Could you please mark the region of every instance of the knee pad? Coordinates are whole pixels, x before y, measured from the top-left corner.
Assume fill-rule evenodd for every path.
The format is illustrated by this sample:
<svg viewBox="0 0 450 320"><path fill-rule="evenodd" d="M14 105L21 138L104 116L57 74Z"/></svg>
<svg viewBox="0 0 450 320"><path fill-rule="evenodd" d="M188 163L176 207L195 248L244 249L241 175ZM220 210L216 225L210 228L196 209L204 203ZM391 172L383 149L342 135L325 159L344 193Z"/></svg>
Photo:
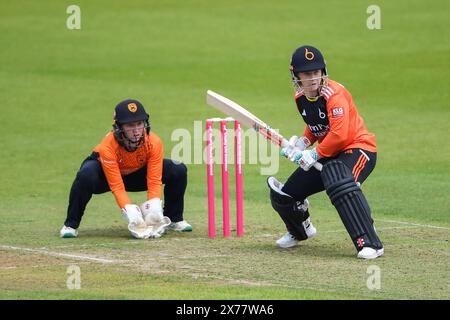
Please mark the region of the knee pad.
<svg viewBox="0 0 450 320"><path fill-rule="evenodd" d="M371 247L380 250L383 246L374 229L370 208L362 191L355 181L350 169L340 160L333 160L326 163L323 167L321 174L322 180L326 191L332 203L335 207L351 238L358 252L364 247Z"/></svg>

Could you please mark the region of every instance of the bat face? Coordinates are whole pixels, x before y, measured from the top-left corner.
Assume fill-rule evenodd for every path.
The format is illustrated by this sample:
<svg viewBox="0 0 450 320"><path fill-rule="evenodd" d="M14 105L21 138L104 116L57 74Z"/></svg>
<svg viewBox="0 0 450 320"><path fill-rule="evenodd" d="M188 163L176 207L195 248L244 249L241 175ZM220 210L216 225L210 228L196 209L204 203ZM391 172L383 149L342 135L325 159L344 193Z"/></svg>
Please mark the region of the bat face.
<svg viewBox="0 0 450 320"><path fill-rule="evenodd" d="M209 105L233 118L245 126L253 129L275 144L282 146L285 142L283 137L277 132L261 120L244 108L235 102L214 92L215 91L208 90L207 95L207 101L208 105Z"/></svg>
<svg viewBox="0 0 450 320"><path fill-rule="evenodd" d="M247 127L253 127L255 122L262 122L249 112L241 106L227 98L220 95L208 89L207 96L207 104L213 107L217 110L222 112L233 118L239 122Z"/></svg>

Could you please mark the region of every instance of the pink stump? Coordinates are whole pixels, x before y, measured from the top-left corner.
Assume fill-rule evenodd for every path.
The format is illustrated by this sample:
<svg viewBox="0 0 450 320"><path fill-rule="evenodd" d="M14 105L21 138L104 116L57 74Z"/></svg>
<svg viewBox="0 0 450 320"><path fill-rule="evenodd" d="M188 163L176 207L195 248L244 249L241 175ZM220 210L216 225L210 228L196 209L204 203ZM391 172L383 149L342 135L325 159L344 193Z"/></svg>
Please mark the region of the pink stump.
<svg viewBox="0 0 450 320"><path fill-rule="evenodd" d="M215 221L214 186L214 171L213 148L213 121L206 121L206 148L207 176L208 198L208 233L210 238L214 238L216 236Z"/></svg>
<svg viewBox="0 0 450 320"><path fill-rule="evenodd" d="M228 162L227 127L227 121L223 119L220 123L221 132L222 152L222 194L223 216L223 237L230 237L230 228L229 205L229 194L228 171Z"/></svg>
<svg viewBox="0 0 450 320"><path fill-rule="evenodd" d="M237 236L242 237L244 232L243 225L243 179L242 164L241 133L241 129L239 121L235 121L235 161L236 183L236 200L237 222Z"/></svg>

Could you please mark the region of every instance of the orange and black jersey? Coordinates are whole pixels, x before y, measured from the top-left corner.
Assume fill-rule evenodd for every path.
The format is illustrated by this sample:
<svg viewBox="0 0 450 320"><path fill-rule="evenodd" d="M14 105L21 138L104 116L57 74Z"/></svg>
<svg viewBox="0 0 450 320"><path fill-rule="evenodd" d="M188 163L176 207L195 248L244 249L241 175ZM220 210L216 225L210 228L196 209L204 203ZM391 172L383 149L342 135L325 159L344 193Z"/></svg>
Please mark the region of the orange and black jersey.
<svg viewBox="0 0 450 320"><path fill-rule="evenodd" d="M333 157L342 151L353 148L360 148L372 152L376 152L376 147L375 134L369 133L366 128L363 120L359 115L350 93L340 84L329 79L327 88L322 91L322 95L315 99L310 99L302 94L296 94L295 99L298 110L303 119L307 125L304 131L304 135L313 143L318 141L318 145L316 149L320 157Z"/></svg>
<svg viewBox="0 0 450 320"><path fill-rule="evenodd" d="M132 203L126 192L122 177L132 173L147 165L147 199L157 198L161 198L162 186L163 148L162 142L158 136L152 132L146 134L144 143L136 150L130 153L126 149L119 145L112 132L109 132L101 142L100 144L95 147L94 151L98 153L100 162L110 188L115 197L120 208Z"/></svg>

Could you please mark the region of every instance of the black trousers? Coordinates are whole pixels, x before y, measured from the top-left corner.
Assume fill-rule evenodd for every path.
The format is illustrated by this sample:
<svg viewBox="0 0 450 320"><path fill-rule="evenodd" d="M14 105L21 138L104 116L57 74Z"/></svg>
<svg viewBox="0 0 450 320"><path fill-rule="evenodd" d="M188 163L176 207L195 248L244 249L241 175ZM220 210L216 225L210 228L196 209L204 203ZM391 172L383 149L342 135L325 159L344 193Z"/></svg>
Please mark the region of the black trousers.
<svg viewBox="0 0 450 320"><path fill-rule="evenodd" d="M320 172L313 167L306 171L299 167L293 173L289 178L282 189L282 191L290 195L297 201L304 201L309 196L325 190L322 180ZM351 169L354 175L356 182L362 184L373 170L376 163L376 154L368 151L356 148L343 151L333 158L327 158L319 159L319 162L323 164L333 159L339 159Z"/></svg>
<svg viewBox="0 0 450 320"><path fill-rule="evenodd" d="M67 212L67 217L64 224L69 227L78 228L85 210L86 206L94 194L101 194L110 191L105 175L95 153L84 160L80 168L72 185L69 198L69 204ZM187 185L187 168L183 163L175 162L169 159L163 159L162 182L164 185L164 215L170 218L172 222L177 222L183 220L184 200L184 196ZM145 166L139 170L128 175L122 177L126 191L133 192L147 191L147 167Z"/></svg>

